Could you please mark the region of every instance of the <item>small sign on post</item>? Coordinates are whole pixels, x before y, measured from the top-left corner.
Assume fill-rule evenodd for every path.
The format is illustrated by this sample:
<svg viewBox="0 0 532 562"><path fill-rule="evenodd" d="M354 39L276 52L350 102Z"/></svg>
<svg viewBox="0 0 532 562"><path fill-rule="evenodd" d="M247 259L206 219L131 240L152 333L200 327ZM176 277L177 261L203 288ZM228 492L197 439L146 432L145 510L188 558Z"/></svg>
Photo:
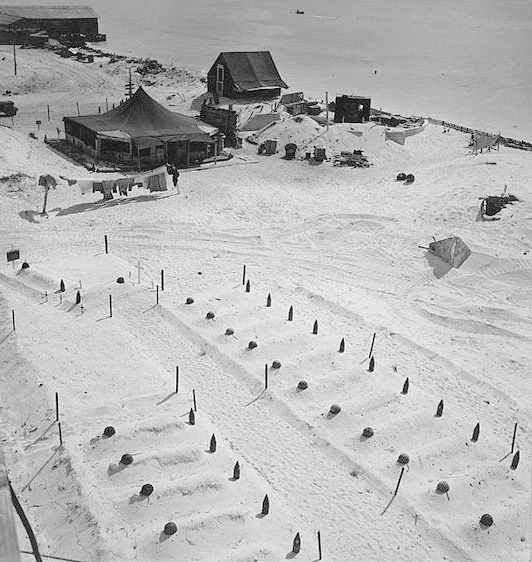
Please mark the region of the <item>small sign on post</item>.
<svg viewBox="0 0 532 562"><path fill-rule="evenodd" d="M9 262L14 261L20 259L20 251L18 250L11 250L7 252L7 261Z"/></svg>
<svg viewBox="0 0 532 562"><path fill-rule="evenodd" d="M40 126L42 123L42 121L40 120L36 120L36 124L38 129L39 132L40 130Z"/></svg>

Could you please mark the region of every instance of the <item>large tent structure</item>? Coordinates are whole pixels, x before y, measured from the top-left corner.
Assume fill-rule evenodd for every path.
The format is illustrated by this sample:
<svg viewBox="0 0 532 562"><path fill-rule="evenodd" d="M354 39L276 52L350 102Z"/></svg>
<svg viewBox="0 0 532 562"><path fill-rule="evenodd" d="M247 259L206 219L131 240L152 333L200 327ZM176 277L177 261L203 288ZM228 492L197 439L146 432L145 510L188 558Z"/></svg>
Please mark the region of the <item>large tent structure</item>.
<svg viewBox="0 0 532 562"><path fill-rule="evenodd" d="M214 151L214 140L210 135L218 130L193 118L170 111L150 97L140 86L132 97L114 109L104 114L63 118L67 141L81 148L97 159L122 163L137 164L139 168L156 165L166 162L175 163L179 168L200 162Z"/></svg>
<svg viewBox="0 0 532 562"><path fill-rule="evenodd" d="M288 88L279 73L269 51L250 51L246 52L221 52L207 74L208 91L218 97L225 97L234 98L254 96L271 97L280 95L281 88Z"/></svg>

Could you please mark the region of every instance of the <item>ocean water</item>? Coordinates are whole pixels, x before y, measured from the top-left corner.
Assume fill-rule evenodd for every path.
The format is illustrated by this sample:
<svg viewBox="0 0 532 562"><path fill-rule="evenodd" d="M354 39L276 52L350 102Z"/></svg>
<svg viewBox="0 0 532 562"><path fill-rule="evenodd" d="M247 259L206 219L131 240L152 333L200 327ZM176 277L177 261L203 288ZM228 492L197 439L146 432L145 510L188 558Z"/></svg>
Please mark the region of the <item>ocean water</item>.
<svg viewBox="0 0 532 562"><path fill-rule="evenodd" d="M87 0L100 16L100 29L109 39L103 47L122 53L155 58L161 61L207 71L221 51L242 50L271 50L281 75L292 91L303 91L312 97L333 99L335 95L355 93L372 98L372 106L402 113L429 116L493 132L501 131L508 136L532 141L532 9L529 0L332 0L326 2L313 0Z"/></svg>

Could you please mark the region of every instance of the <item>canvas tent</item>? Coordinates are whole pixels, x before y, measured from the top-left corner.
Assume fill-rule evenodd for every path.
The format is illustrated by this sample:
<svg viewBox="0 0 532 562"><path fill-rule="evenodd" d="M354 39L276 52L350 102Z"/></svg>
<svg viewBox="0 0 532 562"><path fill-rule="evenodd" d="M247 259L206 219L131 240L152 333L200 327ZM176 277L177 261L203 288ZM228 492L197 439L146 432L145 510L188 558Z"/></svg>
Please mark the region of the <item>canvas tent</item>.
<svg viewBox="0 0 532 562"><path fill-rule="evenodd" d="M249 52L221 52L208 73L208 91L216 97L225 97L234 98L254 96L273 97L280 95L281 88L288 87L281 77L269 51L253 51Z"/></svg>
<svg viewBox="0 0 532 562"><path fill-rule="evenodd" d="M104 114L74 117L64 117L66 138L71 143L81 148L96 158L109 161L136 164L140 167L152 166L167 162L173 162L179 167L184 167L202 160L214 151L214 141L210 134L215 134L217 130L193 118L170 111L150 97L140 86L131 98L114 109Z"/></svg>
<svg viewBox="0 0 532 562"><path fill-rule="evenodd" d="M467 245L457 235L449 238L433 242L429 244L429 250L435 255L439 257L454 268L459 268L462 264L469 256L471 252Z"/></svg>

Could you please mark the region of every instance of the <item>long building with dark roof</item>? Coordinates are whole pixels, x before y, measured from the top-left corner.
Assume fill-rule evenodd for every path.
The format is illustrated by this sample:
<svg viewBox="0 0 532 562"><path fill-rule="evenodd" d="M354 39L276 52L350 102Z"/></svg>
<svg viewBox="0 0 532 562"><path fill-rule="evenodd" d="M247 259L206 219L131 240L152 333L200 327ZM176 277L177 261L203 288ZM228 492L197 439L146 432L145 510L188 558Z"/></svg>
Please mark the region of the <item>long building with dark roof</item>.
<svg viewBox="0 0 532 562"><path fill-rule="evenodd" d="M62 34L83 34L90 37L98 34L98 14L88 5L76 6L25 5L20 6L10 5L0 5L0 43L23 43L29 34L41 30L45 31L52 36L58 36Z"/></svg>

